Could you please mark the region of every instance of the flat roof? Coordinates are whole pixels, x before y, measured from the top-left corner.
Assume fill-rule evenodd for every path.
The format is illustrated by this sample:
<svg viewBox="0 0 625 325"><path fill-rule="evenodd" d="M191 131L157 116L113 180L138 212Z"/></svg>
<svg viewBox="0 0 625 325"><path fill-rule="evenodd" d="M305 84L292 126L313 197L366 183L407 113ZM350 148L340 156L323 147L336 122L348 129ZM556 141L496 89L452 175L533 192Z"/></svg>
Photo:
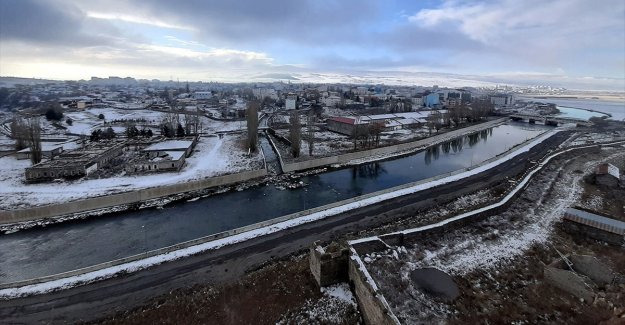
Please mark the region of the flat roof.
<svg viewBox="0 0 625 325"><path fill-rule="evenodd" d="M568 208L565 213L564 218L565 219L603 230L621 235L625 235L625 222L624 222L592 213L585 211L573 208Z"/></svg>
<svg viewBox="0 0 625 325"><path fill-rule="evenodd" d="M168 140L160 142L151 145L143 149L144 151L171 150L185 150L192 145L193 141L189 140Z"/></svg>

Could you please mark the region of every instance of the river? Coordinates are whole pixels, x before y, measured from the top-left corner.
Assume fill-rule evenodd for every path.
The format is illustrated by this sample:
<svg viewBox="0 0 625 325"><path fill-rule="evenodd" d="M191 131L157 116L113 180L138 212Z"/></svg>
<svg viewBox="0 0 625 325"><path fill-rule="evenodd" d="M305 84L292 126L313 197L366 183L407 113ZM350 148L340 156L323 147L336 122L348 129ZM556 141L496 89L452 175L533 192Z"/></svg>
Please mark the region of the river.
<svg viewBox="0 0 625 325"><path fill-rule="evenodd" d="M267 184L207 197L191 202L172 204L160 209L148 209L121 213L27 230L0 236L0 284L59 273L137 254L270 219L307 209L447 173L474 165L493 157L524 141L535 137L551 127L510 122L506 124L456 139L404 157L335 170L298 179L306 185L295 189L282 190Z"/></svg>

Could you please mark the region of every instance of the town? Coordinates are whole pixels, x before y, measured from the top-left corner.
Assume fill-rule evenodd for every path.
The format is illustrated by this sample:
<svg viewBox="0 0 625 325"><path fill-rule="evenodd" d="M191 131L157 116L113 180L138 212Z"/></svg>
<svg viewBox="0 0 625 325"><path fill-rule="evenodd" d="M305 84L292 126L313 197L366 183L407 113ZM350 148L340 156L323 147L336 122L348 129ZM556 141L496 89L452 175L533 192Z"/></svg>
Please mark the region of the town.
<svg viewBox="0 0 625 325"><path fill-rule="evenodd" d="M588 2L583 0L519 1L497 0L378 1L372 0L263 1L3 0L0 5L0 319L2 324L288 324L359 325L442 324L625 324L625 313L625 1Z"/></svg>

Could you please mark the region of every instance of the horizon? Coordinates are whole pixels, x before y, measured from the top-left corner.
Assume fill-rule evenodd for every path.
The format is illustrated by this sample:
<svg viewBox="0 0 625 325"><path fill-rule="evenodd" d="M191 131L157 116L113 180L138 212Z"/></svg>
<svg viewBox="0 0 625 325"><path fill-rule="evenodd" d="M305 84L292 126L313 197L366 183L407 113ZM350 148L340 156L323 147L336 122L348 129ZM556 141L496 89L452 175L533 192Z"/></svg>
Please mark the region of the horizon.
<svg viewBox="0 0 625 325"><path fill-rule="evenodd" d="M614 0L592 3L583 0L519 3L509 0L483 1L461 1L449 0L414 3L405 1L304 1L295 3L277 0L262 3L246 1L228 2L189 1L174 5L166 1L98 1L82 2L74 0L7 0L0 15L0 74L7 76L61 80L77 80L122 75L143 79L233 82L259 82L262 76L277 75L308 79L315 83L313 76L319 74L331 80L396 78L400 83L427 85L415 81L444 76L466 81L466 85L500 84L524 86L543 85L566 89L624 92L625 85L625 2Z"/></svg>

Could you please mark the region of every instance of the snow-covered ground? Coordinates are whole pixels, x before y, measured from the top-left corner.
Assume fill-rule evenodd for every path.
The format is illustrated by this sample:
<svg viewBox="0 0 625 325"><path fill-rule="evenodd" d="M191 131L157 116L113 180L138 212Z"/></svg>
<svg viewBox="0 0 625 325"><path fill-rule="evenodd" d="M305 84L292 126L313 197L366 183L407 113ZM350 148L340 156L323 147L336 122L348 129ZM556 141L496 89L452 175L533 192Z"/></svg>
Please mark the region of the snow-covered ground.
<svg viewBox="0 0 625 325"><path fill-rule="evenodd" d="M186 159L186 164L180 172L157 173L149 175L121 175L109 178L48 183L30 184L25 183L24 172L25 168L30 166L30 160L18 160L12 156L7 156L0 158L0 209L17 209L40 205L50 204L103 195L165 185L180 183L221 175L262 168L263 164L262 154L258 153L250 157L242 145L243 137L239 135L231 135L222 138L214 137L202 137L190 157Z"/></svg>
<svg viewBox="0 0 625 325"><path fill-rule="evenodd" d="M409 275L413 270L425 267L435 267L448 273L453 276L463 276L477 270L493 270L497 272L498 268L520 257L535 244L548 245L555 224L566 209L580 200L582 189L580 182L583 176L591 172L601 158L597 158L569 168L564 166L549 166L546 172L537 176L521 196L507 210L476 225L449 231L431 238L426 235L412 247L390 247L383 251L363 255L362 259L391 304L396 315L407 322L434 322L438 319L444 319L450 311L446 305L434 302L411 284ZM603 159L622 159L625 155L622 151L611 149ZM404 299L395 295L396 288L403 288L412 299ZM583 173L572 173L572 169L581 169ZM555 173L561 177L554 178Z"/></svg>

